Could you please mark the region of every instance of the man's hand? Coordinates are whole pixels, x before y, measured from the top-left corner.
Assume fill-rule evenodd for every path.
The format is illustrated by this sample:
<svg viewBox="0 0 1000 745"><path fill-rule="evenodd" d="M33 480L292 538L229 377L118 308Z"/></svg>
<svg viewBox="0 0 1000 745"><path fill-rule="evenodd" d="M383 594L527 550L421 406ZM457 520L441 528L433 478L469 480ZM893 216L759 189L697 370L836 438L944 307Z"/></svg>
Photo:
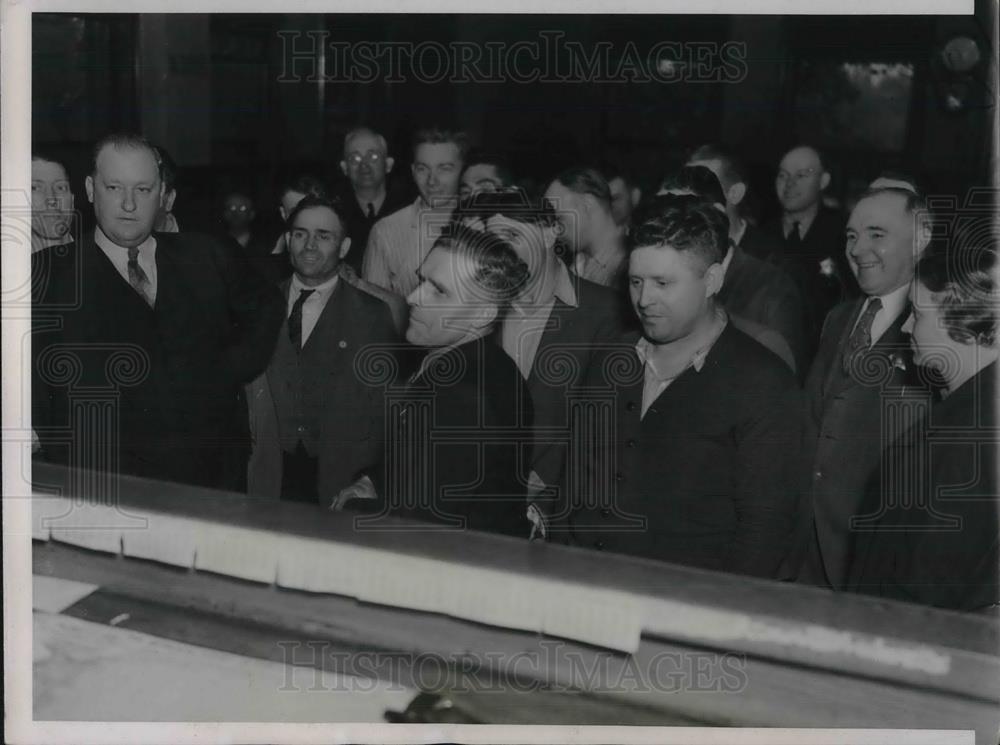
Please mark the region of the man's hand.
<svg viewBox="0 0 1000 745"><path fill-rule="evenodd" d="M330 504L330 509L339 511L343 509L348 502L355 499L377 499L377 494L374 485L368 476L363 476L354 483L340 491Z"/></svg>

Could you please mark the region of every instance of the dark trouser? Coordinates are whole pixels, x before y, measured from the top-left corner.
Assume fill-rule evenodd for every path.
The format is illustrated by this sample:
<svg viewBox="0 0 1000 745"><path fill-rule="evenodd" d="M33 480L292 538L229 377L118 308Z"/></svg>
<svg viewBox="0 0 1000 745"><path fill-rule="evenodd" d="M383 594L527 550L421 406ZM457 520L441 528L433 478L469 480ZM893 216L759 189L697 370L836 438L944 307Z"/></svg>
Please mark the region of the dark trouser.
<svg viewBox="0 0 1000 745"><path fill-rule="evenodd" d="M318 459L309 455L300 440L294 453L283 452L281 499L287 501L292 501L316 504L319 500L318 491Z"/></svg>

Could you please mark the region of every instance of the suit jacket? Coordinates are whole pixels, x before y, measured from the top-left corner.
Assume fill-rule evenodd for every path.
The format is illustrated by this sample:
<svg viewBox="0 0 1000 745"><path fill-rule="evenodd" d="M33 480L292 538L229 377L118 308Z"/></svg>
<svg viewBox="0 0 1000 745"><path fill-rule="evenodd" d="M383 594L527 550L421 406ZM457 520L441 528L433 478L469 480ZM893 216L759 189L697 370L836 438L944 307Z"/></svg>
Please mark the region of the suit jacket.
<svg viewBox="0 0 1000 745"><path fill-rule="evenodd" d="M381 207L375 214L374 219L370 219L358 203L350 183L340 192L340 199L345 209L345 218L347 225L347 236L351 238L351 245L344 261L358 273L361 272L365 251L370 231L376 221L412 203L414 196L404 189L392 187L387 182L387 193Z"/></svg>
<svg viewBox="0 0 1000 745"><path fill-rule="evenodd" d="M806 381L806 445L803 477L807 496L800 513L799 556L805 558L798 576L801 581L842 589L846 580L851 542L849 523L852 516L858 515L867 483L876 469L884 448L900 435L902 431L884 431L883 422L897 429L909 423L905 417L886 417L887 405L927 391L917 376L909 345L909 336L902 331L902 326L909 314L908 306L868 351L857 360L849 375L842 371L843 351L862 308L863 299L841 304L830 313L819 350Z"/></svg>
<svg viewBox="0 0 1000 745"><path fill-rule="evenodd" d="M795 368L802 369L804 356L803 319L803 302L798 289L790 277L778 267L756 258L744 252L740 246L736 246L718 298L731 313L761 325L780 334L792 351L795 361Z"/></svg>
<svg viewBox="0 0 1000 745"><path fill-rule="evenodd" d="M784 236L780 216L764 228L780 246L779 252L773 255L772 261L785 270L796 283L804 303L804 341L803 368L808 367L816 352L824 322L831 309L841 302L859 296L860 291L846 258L845 220L839 212L821 206L799 246L791 244ZM832 273L825 273L820 269L825 261L832 269Z"/></svg>
<svg viewBox="0 0 1000 745"><path fill-rule="evenodd" d="M114 267L90 235L69 255L53 257L49 282L36 305L33 323L33 419L47 460L70 463L72 444L77 445L76 465L221 488L242 488L248 436L242 387L267 365L283 314L281 296L248 266L245 256L207 235L156 233L157 294L154 308L150 308ZM103 440L79 418L81 401L100 407L103 402L118 406L117 434L110 430Z"/></svg>
<svg viewBox="0 0 1000 745"><path fill-rule="evenodd" d="M799 392L793 375L779 359L729 323L708 353L701 369L688 368L665 389L641 418L644 370L635 349L638 334L624 336L620 347L596 360L586 381L593 411L579 419L576 450L587 462L588 481L570 488L577 502L569 523L576 543L594 548L710 569L773 577L786 553L797 502L794 462L800 447Z"/></svg>
<svg viewBox="0 0 1000 745"><path fill-rule="evenodd" d="M545 330L540 340L527 383L534 411L535 444L532 453L531 465L547 486L554 486L564 481L564 471L570 430L569 403L572 395L581 385L596 356L615 344L625 329L626 322L619 292L575 276L571 278L575 286L578 300L576 308L556 299ZM561 497L553 494L538 500L539 507L551 515L566 504Z"/></svg>
<svg viewBox="0 0 1000 745"><path fill-rule="evenodd" d="M871 479L863 512L879 516L876 524L857 534L847 588L857 592L962 611L977 610L1000 602L998 485L995 455L998 440L997 417L997 365L994 361L933 407L928 417L906 433L885 453L889 464L924 465L920 474L906 473L899 480Z"/></svg>
<svg viewBox="0 0 1000 745"><path fill-rule="evenodd" d="M319 418L318 490L321 503L328 506L339 491L352 483L381 459L384 445L384 390L390 381L366 380L357 370L370 368L372 360L391 354L397 338L389 309L379 300L341 279L337 284L306 343L327 373L319 396L324 403ZM253 448L248 468L248 492L250 496L279 499L282 481L282 458L277 410L271 388L277 384L265 371L247 387ZM290 282L286 282L282 288L286 301ZM280 332L287 333L287 318Z"/></svg>
<svg viewBox="0 0 1000 745"><path fill-rule="evenodd" d="M519 370L493 338L480 338L452 348L413 376L407 384L387 393L388 421L386 457L372 475L378 497L370 503L354 500L352 509L419 520L452 529L483 530L527 538L532 527L526 516L527 455L531 444L532 400Z"/></svg>

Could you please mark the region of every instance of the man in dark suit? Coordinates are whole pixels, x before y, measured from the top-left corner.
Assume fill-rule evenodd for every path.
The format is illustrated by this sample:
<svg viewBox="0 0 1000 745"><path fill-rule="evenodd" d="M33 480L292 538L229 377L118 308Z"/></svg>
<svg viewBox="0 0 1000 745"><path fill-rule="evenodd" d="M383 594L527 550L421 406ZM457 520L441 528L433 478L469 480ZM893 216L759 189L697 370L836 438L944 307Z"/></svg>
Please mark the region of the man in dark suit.
<svg viewBox="0 0 1000 745"><path fill-rule="evenodd" d="M369 234L376 221L404 207L412 201L412 195L406 194L404 190L391 188L388 177L394 165L394 159L389 155L387 142L384 136L369 127L359 127L348 132L344 140L343 155L339 165L343 174L348 180L348 185L341 195L351 247L344 261L360 274Z"/></svg>
<svg viewBox="0 0 1000 745"><path fill-rule="evenodd" d="M389 410L386 452L381 467L341 494L341 503L351 502L351 508L377 513L356 524L362 529L376 529L386 524L379 518L390 514L430 523L413 530L472 529L528 538L532 527L527 516L525 455L531 445L531 397L517 369L492 336L498 322L527 279L527 268L507 244L487 233L453 225L446 228L420 266L417 287L408 298L411 310L406 340L427 352L405 386L387 393Z"/></svg>
<svg viewBox="0 0 1000 745"><path fill-rule="evenodd" d="M575 458L583 457L583 467L571 462L568 474L584 473L587 479L568 488L579 501L569 522L576 541L583 546L716 570L773 578L786 554L797 501L794 462L800 446L799 397L794 377L780 360L731 324L715 299L723 283L728 226L724 212L697 196L667 196L659 197L636 212L629 261L630 294L643 331L623 336L617 349L604 352L591 367L585 385L591 400L577 418Z"/></svg>
<svg viewBox="0 0 1000 745"><path fill-rule="evenodd" d="M143 137L119 134L104 139L95 147L92 174L86 178L86 192L94 207L97 224L94 234L83 239L76 262L54 260L51 279L35 310L33 348L33 417L46 459L75 466L229 489L240 488L244 481L248 441L246 409L241 387L263 369L269 359L281 320L281 297L254 273L240 254L208 236L151 232L161 204L162 184L155 151Z"/></svg>
<svg viewBox="0 0 1000 745"><path fill-rule="evenodd" d="M781 252L773 259L793 277L806 304L805 365L812 361L826 315L837 303L858 295L857 284L844 258L844 220L840 213L824 206L822 200L823 191L829 187L831 177L821 154L815 147L801 145L791 149L781 159L775 182L777 196L782 208L781 216L763 227L781 244Z"/></svg>
<svg viewBox="0 0 1000 745"><path fill-rule="evenodd" d="M565 499L553 490L563 482L569 432L568 406L596 355L615 341L626 328L621 299L614 290L571 274L555 252L559 221L551 205L529 199L523 191L516 190L481 194L463 208L461 216L509 243L528 267L529 279L501 325L499 337L504 350L516 364L530 390L534 411L535 442L531 462L531 501L542 514L557 523L564 518Z"/></svg>
<svg viewBox="0 0 1000 745"><path fill-rule="evenodd" d="M825 324L820 348L806 380L806 449L807 487L801 538L805 542L804 557L798 576L802 581L843 590L846 579L851 542L850 519L858 514L866 485L877 466L884 448L903 433L886 430L910 424L906 419L884 416L885 406L920 384L916 376L906 333L901 329L910 309L907 294L916 261L930 241L930 220L923 200L912 192L892 187L868 191L854 208L847 226L847 258L865 297L843 303L832 310Z"/></svg>
<svg viewBox="0 0 1000 745"><path fill-rule="evenodd" d="M358 374L355 361L367 354L388 353L397 336L388 306L341 277L341 261L351 245L340 215L343 206L327 198L306 196L293 209L288 221L289 255L295 273L282 287L288 313L267 371L251 384L249 391L254 448L248 471L249 495L330 505L339 493L380 460L384 439L384 386L371 384Z"/></svg>

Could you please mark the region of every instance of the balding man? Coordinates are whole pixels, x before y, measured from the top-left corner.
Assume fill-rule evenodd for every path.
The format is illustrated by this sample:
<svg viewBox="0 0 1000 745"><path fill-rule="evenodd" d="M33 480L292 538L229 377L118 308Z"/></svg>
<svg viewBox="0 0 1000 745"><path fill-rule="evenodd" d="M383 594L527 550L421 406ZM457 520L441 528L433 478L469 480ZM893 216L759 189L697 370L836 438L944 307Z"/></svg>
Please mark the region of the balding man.
<svg viewBox="0 0 1000 745"><path fill-rule="evenodd" d="M903 432L890 429L907 423L905 417L886 416L888 404L919 385L904 323L910 311L907 294L916 262L930 241L930 219L922 198L907 189L884 188L867 191L852 211L847 228L847 258L865 297L838 305L828 316L819 350L806 382L807 409L806 442L808 481L805 525L800 536L807 546L799 580L842 590L846 581L852 542L851 519L859 515L866 484L874 475L884 448Z"/></svg>
<svg viewBox="0 0 1000 745"><path fill-rule="evenodd" d="M344 209L344 217L347 223L347 236L351 241L351 248L344 260L347 265L360 273L369 234L376 221L404 207L413 198L398 189L390 189L388 175L393 171L394 159L390 156L386 137L371 128L363 126L352 130L345 136L340 169L348 181L340 196Z"/></svg>
<svg viewBox="0 0 1000 745"><path fill-rule="evenodd" d="M38 324L33 340L33 420L46 460L113 473L119 472L228 490L240 489L245 482L249 437L242 387L266 366L284 316L281 295L252 269L239 249L202 234L153 233L164 190L157 153L143 136L127 134L105 137L94 148L92 170L84 185L97 221L93 233L82 237L78 251L53 259L50 278L35 307ZM80 412L81 395L94 411L102 398L113 399L114 413L95 422Z"/></svg>
<svg viewBox="0 0 1000 745"><path fill-rule="evenodd" d="M793 276L806 303L805 361L812 360L826 314L838 303L857 294L857 286L844 258L844 221L839 213L824 206L822 202L823 193L832 181L822 155L815 147L800 145L789 150L781 159L775 182L776 192L782 211L780 217L764 228L781 241L781 254L777 262Z"/></svg>

